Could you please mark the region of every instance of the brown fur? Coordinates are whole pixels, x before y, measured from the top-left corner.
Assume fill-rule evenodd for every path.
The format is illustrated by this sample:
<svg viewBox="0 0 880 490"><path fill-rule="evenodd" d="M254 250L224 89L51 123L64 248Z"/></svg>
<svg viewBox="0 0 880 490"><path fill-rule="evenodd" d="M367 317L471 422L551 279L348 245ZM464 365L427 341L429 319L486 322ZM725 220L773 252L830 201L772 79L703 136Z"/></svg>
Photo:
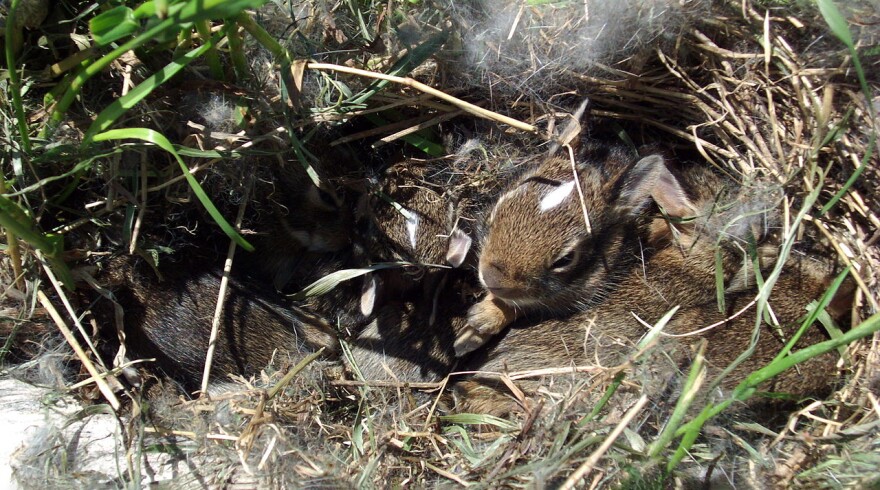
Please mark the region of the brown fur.
<svg viewBox="0 0 880 490"><path fill-rule="evenodd" d="M437 292L437 301L392 302L385 305L374 320L364 328L360 334L350 342L351 359L345 360L354 364L364 380L383 380L405 382L435 382L441 380L452 371L456 360L453 349L454 336L465 327L467 305L472 303L473 295L462 279L461 273L457 273Z"/></svg>
<svg viewBox="0 0 880 490"><path fill-rule="evenodd" d="M609 301L568 317L541 321L520 321L487 350L476 354L463 370L499 372L599 364L610 367L624 361L647 330L632 314L652 325L674 306L682 306L664 330L669 333L682 334L722 321L754 298L754 289L728 295L726 312L719 313L711 291L701 286L705 279L700 271L686 271L683 275L679 250L669 248L655 255L646 265L646 276L637 270L624 280ZM796 321L805 314L805 305L824 291L824 276L816 273L817 265L808 260L796 261L792 260L780 278L771 297L770 304L782 327L783 340L775 330L764 324L754 354L729 375L722 386L731 389L749 373L773 359L796 328ZM711 374L715 374L730 363L748 347L754 325L754 307L737 318L723 323L707 333L678 341L668 340L662 342L662 348L678 365L683 364L690 354L685 345L701 338L708 339L706 355ZM836 378L836 355L829 352L779 376L763 389L791 393L802 396L820 395L828 391ZM474 377L459 384L456 389L460 410L502 414L516 409L517 405L494 377ZM799 348L824 340L824 332L816 325L809 328L798 344ZM521 383L521 388L535 389L537 382ZM669 376L674 369L666 369Z"/></svg>
<svg viewBox="0 0 880 490"><path fill-rule="evenodd" d="M558 315L584 309L603 300L626 269L643 255L650 226L644 211L668 171L659 156L654 155L638 160L624 149L612 146L593 145L586 149L584 158L577 163L577 179L583 195L583 201L573 183L574 173L570 160L562 158L549 158L521 177L501 196L490 214L479 257L479 278L488 291L487 297L469 311L469 330L457 339L456 351L459 356L472 351L518 317L542 314ZM551 199L558 192L563 192L564 199Z"/></svg>
<svg viewBox="0 0 880 490"><path fill-rule="evenodd" d="M374 226L377 243L374 247L381 247L389 259L410 261L414 263L440 265L445 264L449 238L457 223L457 199L436 182L443 182L443 172L448 173L445 161L433 162L414 160L405 160L386 168L376 191L370 200L369 208ZM391 202L400 205L414 220L408 223L414 228L408 228L407 218Z"/></svg>
<svg viewBox="0 0 880 490"><path fill-rule="evenodd" d="M185 268L165 271L163 282L145 267L138 267L134 258L120 257L111 261L109 277L116 284L112 287L116 300L124 307L125 343L129 358L155 358L158 369L180 382L188 389L195 389L201 381L222 272L219 268L208 264L188 263ZM225 305L221 316L212 368L212 379L222 379L230 374L251 375L268 365L273 356L288 357L291 362L322 347L333 353L339 348L334 328L322 318L290 305L276 294L257 284L232 278L229 282ZM112 306L104 300L96 306L106 329L113 329ZM107 332L104 338L116 338L115 332Z"/></svg>
<svg viewBox="0 0 880 490"><path fill-rule="evenodd" d="M496 371L524 371L553 367L600 364L608 367L624 361L647 330L632 314L652 325L674 306L681 306L664 331L680 335L721 321L721 325L699 336L661 342L661 351L675 362L662 376L668 380L676 366L683 365L691 353L685 346L703 337L708 341L706 355L711 374L716 374L748 348L755 324L754 307L736 318L727 319L755 297L754 267L746 251L749 237L757 244L754 258L763 272L775 264L777 248L768 242L775 221L773 192L767 189L759 195L749 189L737 189L708 170L693 168L651 192L672 220L654 219L646 242L659 251L647 255L644 264L630 264L614 290L601 301L571 315L559 311L551 320L523 319L486 350L470 358L465 370ZM771 362L794 331L807 303L823 293L831 268L810 258L790 259L771 294L770 304L781 325L780 332L764 324L753 354L726 377L721 387L732 388L749 373ZM827 393L835 379L837 355L830 353L811 360L769 382L765 389L805 396ZM472 377L456 385L460 410L503 414L518 407L494 377ZM726 311L719 313L716 297L716 258L720 255L723 272ZM823 330L812 325L800 340L796 350L826 339ZM852 300L845 287L838 295L844 306L832 313L843 314ZM537 382L525 382L522 387L534 389ZM692 216L674 216L686 212Z"/></svg>
<svg viewBox="0 0 880 490"><path fill-rule="evenodd" d="M365 380L386 380L427 382L440 380L449 373L455 360L452 349L455 333L464 328L467 305L473 302L473 296L462 271L431 267L446 264L452 255L461 254L452 266L459 265L467 257L470 241L459 228L459 198L448 188L438 184L454 178L445 161L428 161L406 160L389 167L384 173L378 189L382 196L373 196L370 207L374 240L371 247L372 256L381 260L401 260L427 265L418 275L398 269L384 270L375 274L379 281L378 315L351 341L351 359L345 359L352 371L358 370ZM418 228L408 228L407 218L388 201L396 203L418 219Z"/></svg>

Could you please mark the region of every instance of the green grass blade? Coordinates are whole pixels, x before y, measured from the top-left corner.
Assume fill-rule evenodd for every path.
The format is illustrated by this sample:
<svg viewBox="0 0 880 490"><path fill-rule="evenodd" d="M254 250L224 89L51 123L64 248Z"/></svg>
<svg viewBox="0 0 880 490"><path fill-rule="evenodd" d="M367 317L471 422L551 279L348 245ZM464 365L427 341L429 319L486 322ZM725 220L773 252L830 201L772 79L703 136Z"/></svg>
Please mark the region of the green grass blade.
<svg viewBox="0 0 880 490"><path fill-rule="evenodd" d="M589 414L579 421L578 427L583 427L595 419L621 385L626 376L626 373L622 371L617 374L609 385L602 397L593 408Z"/></svg>
<svg viewBox="0 0 880 490"><path fill-rule="evenodd" d="M179 26L174 19L169 18L155 25L140 35L132 39L95 61L88 60L84 67L72 79L66 91L58 100L50 117L50 123L55 124L60 123L68 109L78 95L81 89L90 78L103 70L125 53L137 48L153 39L161 36L173 29L179 29Z"/></svg>
<svg viewBox="0 0 880 490"><path fill-rule="evenodd" d="M824 205L820 211L820 216L828 212L843 196L861 175L868 166L874 155L874 152L876 148L876 133L872 133L869 142L868 146L858 168L853 173L847 181L828 203Z"/></svg>
<svg viewBox="0 0 880 490"><path fill-rule="evenodd" d="M89 21L89 30L95 42L94 46L99 47L106 46L115 41L127 36L132 35L140 29L140 24L135 17L134 11L130 8L125 6L117 6L98 15Z"/></svg>
<svg viewBox="0 0 880 490"><path fill-rule="evenodd" d="M818 304L806 317L801 326L771 363L776 362L787 356L805 331L813 325L817 320L819 315L830 303L839 288L850 272L851 266L843 270L835 279L820 299Z"/></svg>
<svg viewBox="0 0 880 490"><path fill-rule="evenodd" d="M61 258L61 253L63 249L63 239L61 235L43 234L36 231L36 225L28 214L13 201L4 196L0 195L0 226L11 232L18 238L23 240L42 253L67 290L72 290L74 283L70 270Z"/></svg>
<svg viewBox="0 0 880 490"><path fill-rule="evenodd" d="M220 57L216 49L213 49L214 43L207 41L212 38L211 33L211 27L210 22L206 19L195 22L195 26L200 38L202 39L204 44L210 44L209 49L206 54L206 58L212 78L216 80L223 81L225 80L225 74L221 62Z"/></svg>
<svg viewBox="0 0 880 490"><path fill-rule="evenodd" d="M730 397L717 405L708 405L697 417L678 429L675 435L683 437L668 467L670 471L684 457L707 421L720 413L734 402L745 400L755 392L757 386L784 371L800 363L817 356L846 345L880 331L880 312L870 317L856 327L839 337L822 342L800 350L768 365L752 373L734 389Z"/></svg>
<svg viewBox="0 0 880 490"><path fill-rule="evenodd" d="M188 0L178 12L171 17L181 24L192 23L213 19L224 19L238 15L245 10L257 8L265 4L268 0Z"/></svg>
<svg viewBox="0 0 880 490"><path fill-rule="evenodd" d="M16 14L20 0L12 0L8 12L6 23L8 27L5 31L5 50L6 64L9 75L9 88L12 93L12 100L16 115L19 132L21 147L25 154L30 154L31 150L31 146L28 127L21 95L21 90L20 75L15 66L14 41Z"/></svg>
<svg viewBox="0 0 880 490"><path fill-rule="evenodd" d="M38 232L34 231L36 227L29 215L13 201L4 196L0 195L0 225L11 231L16 235L44 253L47 256L55 256L59 251L54 244L43 235Z"/></svg>
<svg viewBox="0 0 880 490"><path fill-rule="evenodd" d="M423 43L413 49L405 56L396 62L387 73L388 75L401 76L406 76L440 49L446 42L448 38L448 32L443 31L432 36ZM384 80L377 80L354 98L348 102L355 105L362 104L385 87L391 82Z"/></svg>
<svg viewBox="0 0 880 490"><path fill-rule="evenodd" d="M875 117L874 105L870 103L873 93L868 83L851 33L846 20L832 0L816 0L819 10L832 32L848 49L858 78L861 90L867 101L867 109L872 118ZM873 156L876 145L876 130L871 135L869 144L865 154L862 159L861 164L843 186L821 210L820 214L824 214L836 204L860 176Z"/></svg>
<svg viewBox="0 0 880 490"><path fill-rule="evenodd" d="M253 246L249 243L229 224L207 195L190 171L183 160L165 136L153 130L146 128L128 128L124 129L110 130L93 136L94 142L130 139L136 139L152 143L171 154L175 158L194 193L212 218L223 231L228 236L237 244L248 251L254 251Z"/></svg>
<svg viewBox="0 0 880 490"><path fill-rule="evenodd" d="M509 421L487 414L482 414L460 413L461 414L445 415L439 417L440 421L451 424L474 425L491 425L507 431L512 431L517 429L517 425Z"/></svg>
<svg viewBox="0 0 880 490"><path fill-rule="evenodd" d="M142 100L158 87L169 80L186 66L210 49L222 38L222 33L218 33L201 46L177 58L129 91L126 95L117 99L102 110L91 125L83 138L83 143L88 144L97 133L107 130L116 120Z"/></svg>
<svg viewBox="0 0 880 490"><path fill-rule="evenodd" d="M866 79L865 74L858 55L855 48L855 44L847 23L842 14L832 0L817 0L817 4L822 15L832 32L845 44L849 51L863 92L870 100L871 92Z"/></svg>
<svg viewBox="0 0 880 490"><path fill-rule="evenodd" d="M706 376L706 369L704 365L706 340L702 341L695 359L691 366L687 379L672 413L659 436L648 448L648 456L652 458L658 457L661 451L669 445L674 438L675 432L680 426L688 412Z"/></svg>
<svg viewBox="0 0 880 490"><path fill-rule="evenodd" d="M207 19L224 18L236 15L247 8L255 8L263 4L266 0L190 0L176 11L172 16L152 26L148 30L133 38L99 59L91 63L74 76L67 90L57 103L50 118L50 122L54 125L62 120L66 112L77 96L87 80L107 67L115 60L127 52L168 34L172 31L180 31L185 24L196 22Z"/></svg>
<svg viewBox="0 0 880 490"><path fill-rule="evenodd" d="M54 181L62 180L74 175L88 168L90 168L95 160L101 158L105 158L120 152L119 148L115 150L105 153L95 155L87 158L79 162L69 171L59 174L47 177L37 182L18 191L5 194L6 197L11 197L25 194L39 189Z"/></svg>

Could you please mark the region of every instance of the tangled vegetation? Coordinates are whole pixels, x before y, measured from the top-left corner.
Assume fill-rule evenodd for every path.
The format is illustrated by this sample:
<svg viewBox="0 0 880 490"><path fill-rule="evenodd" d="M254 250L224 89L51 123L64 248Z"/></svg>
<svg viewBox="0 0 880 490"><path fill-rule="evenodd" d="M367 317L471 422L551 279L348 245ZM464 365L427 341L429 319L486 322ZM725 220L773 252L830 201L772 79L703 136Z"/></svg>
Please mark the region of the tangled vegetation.
<svg viewBox="0 0 880 490"><path fill-rule="evenodd" d="M560 1L190 0L133 2L13 0L3 4L2 178L0 182L0 225L5 233L0 268L4 376L51 389L41 406L55 410L65 394L81 407L16 453L15 477L24 488L105 483L127 488L170 479L178 486L281 487L496 486L665 488L671 486L865 487L880 484L880 361L878 301L880 178L876 147L879 14L870 2L604 0ZM271 204L265 198L279 167L296 165L319 187L328 172L342 174L354 154L363 165L404 158L450 161L462 193L496 190L512 167L545 149L585 96L591 101L588 137L617 139L631 146L659 145L677 158L712 167L740 182L771 182L784 190L778 261L755 302L765 306L786 257L804 250L838 261L845 269L802 323L830 326L830 340L779 357L718 398L694 396L706 381L697 361L681 377L679 388L659 401L642 394L651 357L640 352L622 367L499 374L516 397L519 379L547 379L523 418L449 412L441 399L455 375L436 383L372 383L337 373L344 368L333 357L280 355L255 377L226 379L188 399L166 378L134 384L130 373L151 363L107 358L97 332L126 315L120 306L107 317L93 312L113 294L100 279L116 256L140 257L157 269L201 257L234 262L251 253ZM774 417L739 410L764 380L832 349L841 353L841 386L826 399L808 401ZM112 468L91 466L71 445L70 421L108 416L115 450ZM847 276L856 284L851 327L836 330L822 310Z"/></svg>

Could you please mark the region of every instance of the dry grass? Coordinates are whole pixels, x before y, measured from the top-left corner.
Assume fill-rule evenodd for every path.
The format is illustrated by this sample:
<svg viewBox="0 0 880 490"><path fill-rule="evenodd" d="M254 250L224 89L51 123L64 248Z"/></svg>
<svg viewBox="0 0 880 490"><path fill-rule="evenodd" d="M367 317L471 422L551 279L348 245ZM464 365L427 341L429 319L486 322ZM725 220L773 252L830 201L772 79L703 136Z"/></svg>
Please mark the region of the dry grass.
<svg viewBox="0 0 880 490"><path fill-rule="evenodd" d="M296 56L309 56L317 62L302 66L299 118L291 119L265 50L254 47L252 87L233 87L199 77L147 99L134 119L160 129L184 147L222 152L189 165L227 217L248 209L240 229L246 230L267 209L258 199L267 162L284 161L291 135L317 134L311 144L424 145L424 128L438 125L452 148L476 136L486 153L465 166L478 187L497 185L497 176L524 154L543 153L546 134L587 94L598 133L620 132L635 144L659 142L683 158L698 159L743 182L772 182L785 185L784 235L806 196L818 186L822 191L797 233L812 250L851 265L858 289L852 315L854 326L878 310L880 173L872 141L878 127L874 109L859 88L850 59L813 8L758 2L631 2L619 19L581 17L582 3L496 2L479 9L443 2L428 2L389 14L383 4L364 4L359 14L380 26L372 51L359 49L363 29L348 3L295 4L291 11L299 21L297 35L288 35L287 12L279 7L264 10L266 27ZM661 481L662 465L645 455L673 411L676 393L649 402L639 397L661 352L619 369L599 367L501 375L515 395L517 379L532 378L547 382L535 397L521 395L527 415L509 420L446 413L445 384L367 383L340 380L338 363L315 360L291 380L289 364L280 359L252 379L236 379L207 398L184 400L171 385L113 391L123 385L119 367L102 366L97 351L77 346L68 361L83 397L111 405L127 422L119 444L133 464L116 476L116 484L149 480L148 473L135 469L152 450L189 463L180 469L176 484L182 486L279 487L304 486L542 486L654 488L729 483L737 487L866 487L880 482L876 452L880 439L880 337L875 335L847 346L844 384L831 397L801 406L783 423L770 424L742 410L713 420L669 481ZM85 265L120 249L154 257L204 241L206 222L174 162L151 150L103 155L73 188L46 184L19 195L52 231L66 234L69 262ZM3 259L3 337L11 340L15 360L33 357L51 322L68 325L91 305L80 303L68 317L61 300L70 295L52 282L25 244L22 261L12 253ZM357 107L338 103L341 92L355 92L373 82L351 68L384 71L442 28L454 31L445 48L418 66L404 85L392 85ZM84 91L82 114L73 113L52 139L64 150L45 168L48 175L60 175L86 157L63 145L82 136L86 115L101 108L105 93ZM878 13L857 2L846 9L861 43L873 44ZM105 80L116 94L126 92L125 81L139 76L137 62L115 65ZM609 38L574 57L581 45L569 33L598 36L606 21ZM622 371L630 373L598 415L589 415ZM867 168L830 211L821 211L862 164ZM334 124L338 120L364 121L378 113L399 117L364 126ZM228 121L242 99L249 108L243 125ZM64 206L49 207L50 197L72 191ZM527 124L516 130L487 109ZM510 23L486 24L495 7ZM502 123L475 120L463 112L459 99L472 102L464 111ZM11 119L4 111L4 138L13 138ZM33 97L26 104L37 121L39 101ZM25 463L46 461L57 447ZM864 59L871 81L876 59ZM92 338L87 320L78 338ZM246 187L252 174L257 192Z"/></svg>

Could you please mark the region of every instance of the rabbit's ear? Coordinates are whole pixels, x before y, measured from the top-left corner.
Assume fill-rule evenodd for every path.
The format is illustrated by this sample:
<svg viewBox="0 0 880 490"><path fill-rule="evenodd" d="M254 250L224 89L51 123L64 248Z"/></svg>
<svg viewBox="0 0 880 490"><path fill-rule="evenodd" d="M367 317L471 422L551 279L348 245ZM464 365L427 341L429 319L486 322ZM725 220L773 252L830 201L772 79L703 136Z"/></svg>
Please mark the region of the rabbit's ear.
<svg viewBox="0 0 880 490"><path fill-rule="evenodd" d="M571 116L571 118L555 139L550 146L550 155L554 155L562 146L569 145L576 150L580 145L581 140L585 137L585 131L589 117L589 98L585 98L576 111Z"/></svg>
<svg viewBox="0 0 880 490"><path fill-rule="evenodd" d="M360 300L360 309L363 316L370 317L374 311L377 299L378 291L380 287L380 279L377 274L369 273L364 276L362 286L362 290Z"/></svg>
<svg viewBox="0 0 880 490"><path fill-rule="evenodd" d="M696 207L687 196L678 180L668 169L662 156L654 154L640 159L625 176L625 180L618 198L617 207L624 212L630 215L638 215L653 200L662 208L667 215L677 217L693 216L696 212Z"/></svg>
<svg viewBox="0 0 880 490"><path fill-rule="evenodd" d="M453 267L457 268L464 262L469 252L472 245L472 239L464 232L456 227L450 235L446 258L447 263Z"/></svg>

